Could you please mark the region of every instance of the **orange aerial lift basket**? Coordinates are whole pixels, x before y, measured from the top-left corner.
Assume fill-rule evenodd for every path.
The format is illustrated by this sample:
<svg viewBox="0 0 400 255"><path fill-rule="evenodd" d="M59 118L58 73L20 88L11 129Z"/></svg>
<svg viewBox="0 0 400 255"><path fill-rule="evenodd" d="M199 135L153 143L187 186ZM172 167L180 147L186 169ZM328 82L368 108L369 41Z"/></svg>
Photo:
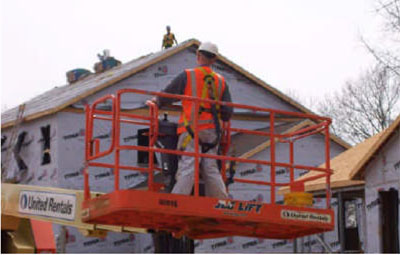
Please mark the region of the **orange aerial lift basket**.
<svg viewBox="0 0 400 255"><path fill-rule="evenodd" d="M334 230L334 213L330 206L330 176L332 172L329 166L330 155L329 144L329 129L330 119L313 115L269 109L232 103L209 100L186 96L132 89L121 89L114 95L107 95L86 106L86 168L84 172L84 201L82 207L82 218L84 222L95 224L105 224L143 228L156 231L167 231L178 237L185 235L194 239L202 239L229 236L241 236L278 239L288 239ZM194 135L195 151L191 152L155 147L159 134L158 106L149 102L149 109L140 114L121 110L121 97L130 93L171 98L178 100L191 100L196 110L204 103L225 105L255 113L263 113L263 119L269 126L269 130L265 131L231 127L230 123L223 123L221 141L224 148L219 156L200 152L197 131L198 117L194 115ZM199 181L199 162L202 157L214 158L221 161L221 174L226 181L228 162L260 164L270 168L268 180L260 180L235 178L233 182L269 186L269 203L216 198L200 196ZM187 155L195 158L194 195L186 195L166 193L162 185L154 181L155 172L163 170L154 161L154 153L167 153L171 155ZM268 137L270 142L270 153L268 161L227 155L232 132ZM323 133L325 141L325 168L294 164L294 141L318 133ZM97 167L110 168L114 169L115 186L112 192L95 197L90 197L89 170ZM121 128L129 125L145 126L149 128L148 134L149 146L125 145L121 143ZM133 170L148 174L147 190L120 189L120 170ZM304 183L324 177L326 184L326 206L317 209L312 206L312 197L304 191ZM278 118L296 118L313 120L312 124L294 132L281 134L277 132L274 127ZM111 136L111 143L108 149L101 150L100 140L93 137L94 120L109 121L112 127ZM139 165L135 166L121 164L121 151L132 150L148 152L148 166ZM289 162L277 162L275 152L277 143L289 143ZM289 169L289 181L284 183L276 181L276 167ZM314 171L315 175L300 180L295 180L295 172L300 170ZM284 203L277 203L277 191L286 187L290 191ZM110 101L112 106L105 110L101 105L110 105ZM112 163L105 163L104 157L112 161Z"/></svg>

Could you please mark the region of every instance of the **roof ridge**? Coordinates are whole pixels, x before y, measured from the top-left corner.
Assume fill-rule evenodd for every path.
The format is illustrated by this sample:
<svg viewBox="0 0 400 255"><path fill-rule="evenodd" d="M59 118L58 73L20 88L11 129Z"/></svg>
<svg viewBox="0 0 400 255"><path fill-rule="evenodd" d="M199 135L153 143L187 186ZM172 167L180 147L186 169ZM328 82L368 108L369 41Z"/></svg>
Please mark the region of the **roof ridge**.
<svg viewBox="0 0 400 255"><path fill-rule="evenodd" d="M148 53L121 64L112 68L100 73L92 73L92 72L87 76L82 79L77 81L73 84L69 84L69 83L51 88L21 103L22 104L26 104L34 100L35 99L42 97L48 93L56 89L70 88L70 86L81 86L85 83L93 79L102 75L108 76L107 75L111 70L115 71L124 67L125 66L130 65L138 61L158 53L166 50L160 50L162 51L152 52ZM5 114L9 114L13 112L18 108L20 104L17 105L1 113L2 117ZM199 42L198 40L193 38L194 39L189 39L184 41L177 45L170 48L170 49L185 44L189 42ZM3 125L5 123L2 123L2 127Z"/></svg>

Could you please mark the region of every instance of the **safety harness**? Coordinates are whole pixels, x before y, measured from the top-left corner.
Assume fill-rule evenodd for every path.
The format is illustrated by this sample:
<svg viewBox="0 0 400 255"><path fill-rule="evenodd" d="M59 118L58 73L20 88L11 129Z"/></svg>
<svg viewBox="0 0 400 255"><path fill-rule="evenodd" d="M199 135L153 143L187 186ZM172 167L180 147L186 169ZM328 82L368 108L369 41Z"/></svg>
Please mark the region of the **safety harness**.
<svg viewBox="0 0 400 255"><path fill-rule="evenodd" d="M220 104L212 104L210 109L205 108L204 102L201 102L199 111L198 116L203 112L210 112L213 117L213 122L215 126L216 138L212 143L202 142L199 138L199 142L201 146L202 153L205 153L219 144L221 127L220 126ZM204 83L201 94L201 99L206 99L208 94L211 100L219 101L219 97L222 93L222 80L220 80L219 93L218 93L215 82L215 77L218 77L216 73L212 71L208 72L202 67L198 68L203 72L204 76ZM189 135L185 137L185 138L181 145L180 149L184 150L191 140L194 139L194 133L191 125L183 113L183 119L185 128ZM192 95L196 97L197 89L195 76L195 72L196 71L192 70L192 77L191 81L192 87ZM194 110L192 106L192 117L194 117ZM199 120L199 124L201 124L201 120ZM206 122L210 122L207 119Z"/></svg>

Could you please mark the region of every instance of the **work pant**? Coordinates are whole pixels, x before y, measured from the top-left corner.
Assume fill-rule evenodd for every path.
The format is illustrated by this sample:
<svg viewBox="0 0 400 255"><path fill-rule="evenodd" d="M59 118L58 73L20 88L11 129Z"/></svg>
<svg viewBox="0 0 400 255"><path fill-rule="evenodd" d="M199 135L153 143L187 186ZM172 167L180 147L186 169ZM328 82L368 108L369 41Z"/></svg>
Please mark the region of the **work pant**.
<svg viewBox="0 0 400 255"><path fill-rule="evenodd" d="M200 158L200 166L199 171L205 183L205 188L206 196L224 199L228 198L224 182L218 168L216 159L208 158ZM182 155L178 163L178 169L176 175L176 183L171 193L188 195L191 193L194 183L194 179L195 157ZM216 134L214 129L207 129L199 132L199 139L205 143L210 143L214 142L216 138ZM194 152L194 139L192 139L187 145L184 151L189 152ZM181 134L178 141L178 148L181 148L182 143L189 134L186 132ZM217 146L208 151L207 154L217 154ZM201 153L201 148L198 149Z"/></svg>

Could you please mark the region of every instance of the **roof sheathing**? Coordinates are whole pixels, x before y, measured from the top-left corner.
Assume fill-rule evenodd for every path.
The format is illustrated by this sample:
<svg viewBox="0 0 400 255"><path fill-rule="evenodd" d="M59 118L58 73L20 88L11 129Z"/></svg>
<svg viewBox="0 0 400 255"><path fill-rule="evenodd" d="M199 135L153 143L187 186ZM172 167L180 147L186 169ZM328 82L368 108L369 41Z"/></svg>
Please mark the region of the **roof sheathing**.
<svg viewBox="0 0 400 255"><path fill-rule="evenodd" d="M330 165L334 172L331 176L331 188L338 188L359 185L364 185L364 180L357 180L356 177L360 174L364 167L378 151L393 133L400 125L400 114L392 124L392 125L383 131L367 139L363 142L358 144L352 148L340 154L336 157L332 159ZM319 179L314 181L310 182L305 185L306 191L317 191L325 188L325 179ZM315 175L315 173L311 172L299 178L299 180ZM321 168L325 167L325 163L319 167L321 167Z"/></svg>
<svg viewBox="0 0 400 255"><path fill-rule="evenodd" d="M382 133L378 138L377 142L373 144L370 150L364 156L361 161L350 173L350 178L355 178L364 168L364 167L370 160L379 150L386 142L391 136L398 127L400 127L400 114L391 125L385 130L381 132ZM380 133L379 134L375 135L378 136Z"/></svg>
<svg viewBox="0 0 400 255"><path fill-rule="evenodd" d="M24 117L24 121L30 121L59 111L111 85L145 69L179 52L192 46L198 47L201 43L195 39L191 39L174 47L136 59L100 74L92 75L72 85L68 85L54 88L26 102ZM310 114L314 113L292 99L258 78L254 75L232 62L222 55L218 55L218 59L225 64L229 66L249 79L267 90L302 112ZM2 114L2 119L1 128L6 128L14 125L18 107L15 107ZM337 143L346 148L352 147L337 136L332 135L331 138Z"/></svg>
<svg viewBox="0 0 400 255"><path fill-rule="evenodd" d="M103 73L91 76L72 85L66 85L61 87L57 87L38 96L26 102L24 117L24 121L28 121L48 115L59 111L70 105L79 101L84 98L89 96L109 86L147 68L152 65L167 58L176 53L193 45L199 45L198 40L190 40L175 47L139 58L109 70ZM14 125L18 107L16 107L2 114L2 128L6 128ZM46 103L42 102L46 99Z"/></svg>

